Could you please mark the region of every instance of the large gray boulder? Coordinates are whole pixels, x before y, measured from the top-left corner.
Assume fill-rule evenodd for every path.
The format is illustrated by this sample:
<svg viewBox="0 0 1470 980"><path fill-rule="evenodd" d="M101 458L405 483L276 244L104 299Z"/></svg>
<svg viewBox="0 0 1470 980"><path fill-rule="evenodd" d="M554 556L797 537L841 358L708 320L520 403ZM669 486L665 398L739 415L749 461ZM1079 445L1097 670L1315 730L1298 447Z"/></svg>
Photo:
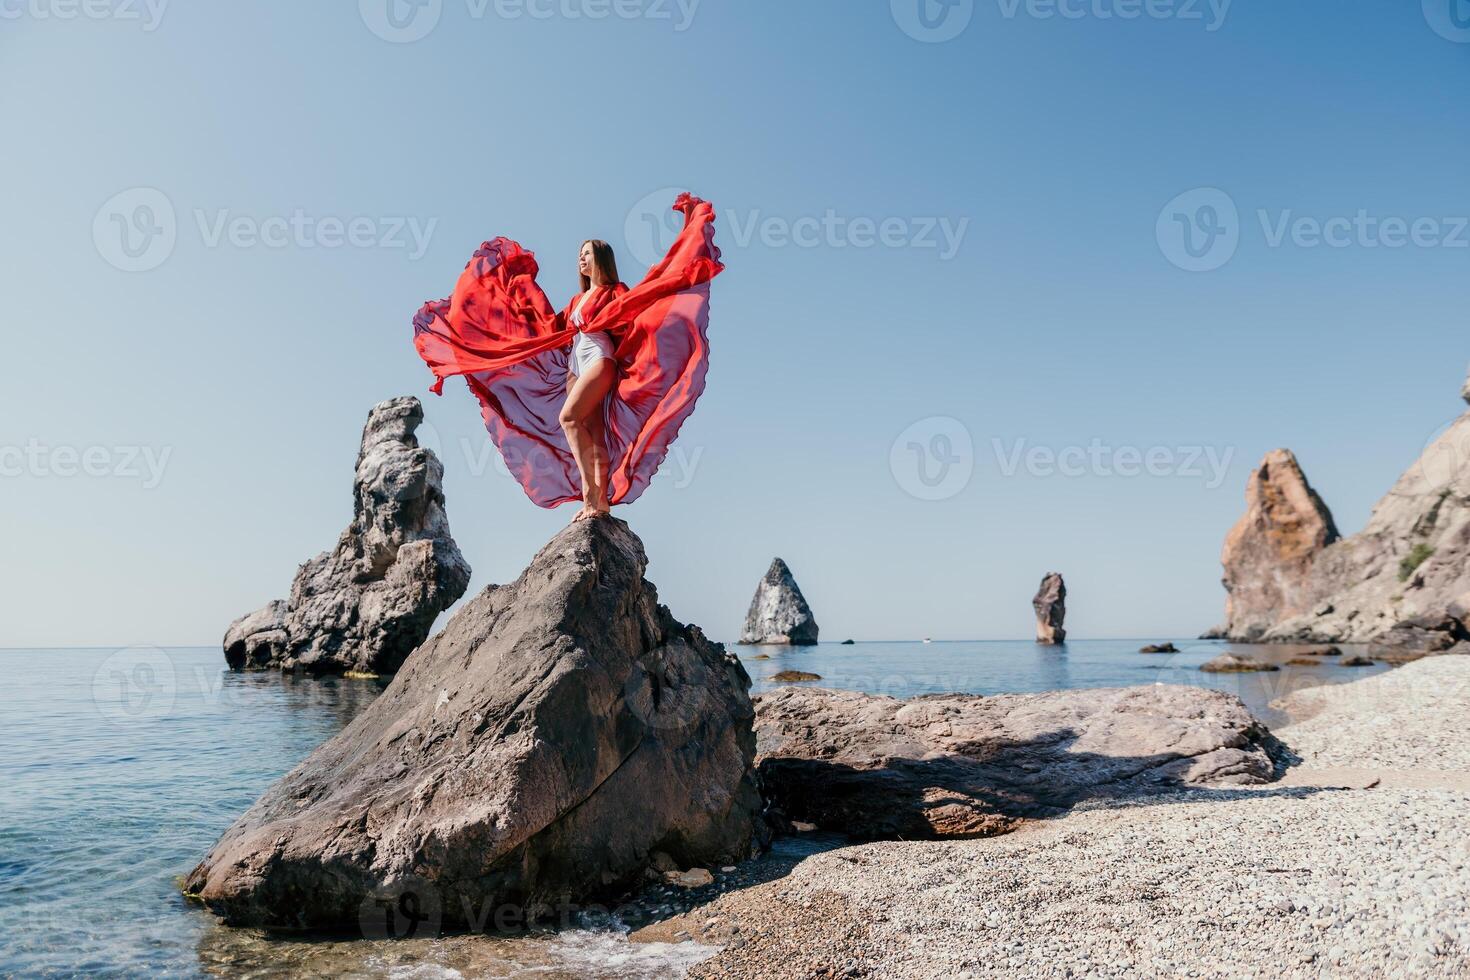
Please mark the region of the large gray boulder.
<svg viewBox="0 0 1470 980"><path fill-rule="evenodd" d="M750 605L739 642L741 644L772 644L813 645L818 642L818 625L788 566L781 558L776 557L758 585Z"/></svg>
<svg viewBox="0 0 1470 980"><path fill-rule="evenodd" d="M184 887L232 924L298 928L354 926L383 917L378 905L411 907L448 927L473 925L492 910L549 908L629 886L658 860L685 867L727 864L749 857L765 838L755 768L749 678L736 659L658 604L641 543L622 521L605 517L571 524L547 544L512 585L491 586L457 611L443 631L414 652L378 699L274 786L231 827L189 877Z"/></svg>
<svg viewBox="0 0 1470 980"><path fill-rule="evenodd" d="M228 665L234 670L279 669L315 673L390 674L426 638L438 614L464 595L471 573L449 531L442 485L443 467L433 452L418 445L415 433L424 416L418 398L404 397L385 401L372 408L362 434L354 481L354 517L333 551L320 554L298 568L288 600L276 600L232 623L222 643Z"/></svg>
<svg viewBox="0 0 1470 980"><path fill-rule="evenodd" d="M1286 506L1286 519L1274 521L1276 550L1265 546L1250 560L1233 559L1229 540L1226 547L1227 622L1224 632L1230 639L1313 643L1374 642L1408 656L1442 651L1470 634L1470 420L1467 411L1436 436L1375 507L1363 531L1339 540L1324 532L1312 506Z"/></svg>
<svg viewBox="0 0 1470 980"><path fill-rule="evenodd" d="M768 799L783 816L863 839L926 839L988 836L1008 832L1026 819L1055 816L1086 798L1140 796L1185 784L1258 784L1275 778L1274 740L1235 696L1180 684L1147 687L1069 690L1025 695L930 695L909 700L817 688L781 688L757 697L759 768Z"/></svg>
<svg viewBox="0 0 1470 980"><path fill-rule="evenodd" d="M1044 645L1062 644L1065 640L1066 632L1064 628L1066 589L1061 573L1052 572L1045 575L1032 602L1037 622L1037 642Z"/></svg>

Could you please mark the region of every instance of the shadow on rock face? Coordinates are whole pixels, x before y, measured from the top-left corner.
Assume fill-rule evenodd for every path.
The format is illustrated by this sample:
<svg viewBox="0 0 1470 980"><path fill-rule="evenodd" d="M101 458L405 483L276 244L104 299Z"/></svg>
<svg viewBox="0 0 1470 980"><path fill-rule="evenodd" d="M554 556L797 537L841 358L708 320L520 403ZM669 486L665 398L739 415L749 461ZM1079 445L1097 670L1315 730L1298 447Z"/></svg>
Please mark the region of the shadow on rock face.
<svg viewBox="0 0 1470 980"><path fill-rule="evenodd" d="M1024 820L1058 816L1084 800L1142 798L1192 785L1251 785L1271 782L1290 759L1275 738L1233 696L1205 689L1162 685L1151 687L1070 690L1023 695L936 695L907 700L811 688L778 690L757 698L760 775L769 801L778 815L862 840L985 837L1009 832Z"/></svg>

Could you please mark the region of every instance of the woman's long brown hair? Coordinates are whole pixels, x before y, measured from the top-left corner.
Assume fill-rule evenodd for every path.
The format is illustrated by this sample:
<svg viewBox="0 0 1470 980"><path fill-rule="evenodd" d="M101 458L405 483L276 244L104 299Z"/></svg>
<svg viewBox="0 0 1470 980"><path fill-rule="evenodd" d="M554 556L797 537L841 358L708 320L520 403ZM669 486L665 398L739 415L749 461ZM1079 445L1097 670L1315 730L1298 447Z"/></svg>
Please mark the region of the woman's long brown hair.
<svg viewBox="0 0 1470 980"><path fill-rule="evenodd" d="M583 244L591 244L594 264L601 275L604 285L612 285L620 281L618 275L614 253L612 247L604 240L587 240ZM587 291L591 286L589 276L579 274L582 292Z"/></svg>

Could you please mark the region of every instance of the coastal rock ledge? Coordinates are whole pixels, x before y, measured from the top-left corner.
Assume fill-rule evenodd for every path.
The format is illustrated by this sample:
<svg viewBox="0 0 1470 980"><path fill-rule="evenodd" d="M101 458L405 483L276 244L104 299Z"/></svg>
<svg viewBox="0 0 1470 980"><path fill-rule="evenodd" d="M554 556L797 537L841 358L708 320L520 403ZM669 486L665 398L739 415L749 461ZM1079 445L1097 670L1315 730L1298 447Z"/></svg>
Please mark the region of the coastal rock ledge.
<svg viewBox="0 0 1470 980"><path fill-rule="evenodd" d="M758 764L766 795L779 815L862 840L968 838L1004 834L1026 819L1058 816L1085 799L1142 796L1186 784L1260 784L1276 778L1276 742L1234 695L1177 684L1115 689L1082 689L1020 695L928 695L909 700L816 688L782 688L757 697Z"/></svg>
<svg viewBox="0 0 1470 980"><path fill-rule="evenodd" d="M183 886L231 924L287 928L358 927L363 912L382 918L374 903L413 894L415 908L433 911L445 927L474 926L474 917L497 909L533 910L614 891L638 881L658 857L682 867L727 865L749 856L767 837L753 763L755 748L748 676L738 662L697 628L677 623L643 576L647 562L641 542L622 521L607 517L571 524L548 543L514 584L488 587L456 613L442 632L414 651L385 691L343 730L267 791L225 834Z"/></svg>
<svg viewBox="0 0 1470 980"><path fill-rule="evenodd" d="M352 672L378 674L395 672L408 654L426 638L438 614L460 598L468 587L471 571L450 534L442 485L443 467L432 451L419 446L415 434L425 415L417 397L400 397L381 402L372 409L362 433L354 480L354 517L332 551L322 553L300 566L287 600L276 600L232 623L222 641L227 664L234 670L284 669L319 674Z"/></svg>

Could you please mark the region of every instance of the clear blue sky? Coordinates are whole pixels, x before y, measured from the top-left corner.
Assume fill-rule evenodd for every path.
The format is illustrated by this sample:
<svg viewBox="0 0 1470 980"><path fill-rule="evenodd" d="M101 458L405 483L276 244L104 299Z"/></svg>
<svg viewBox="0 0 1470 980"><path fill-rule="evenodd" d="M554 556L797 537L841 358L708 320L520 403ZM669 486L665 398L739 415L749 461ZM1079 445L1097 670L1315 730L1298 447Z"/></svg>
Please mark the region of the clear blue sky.
<svg viewBox="0 0 1470 980"><path fill-rule="evenodd" d="M1219 543L1240 511L1247 470L1272 447L1290 446L1349 532L1431 436L1455 414L1470 352L1470 234L1465 162L1470 156L1470 35L1436 5L1243 0L1227 6L1159 1L1132 20L1128 0L1067 0L1065 18L1043 3L981 0L948 11L969 21L953 39L926 42L913 0L527 1L439 0L386 17L381 2L205 4L92 0L86 14L65 0L1 2L0 303L6 338L0 371L5 557L0 563L0 645L214 644L231 619L286 591L297 563L330 546L349 518L351 469L362 418L384 396L420 394L444 456L450 523L475 572L472 589L512 579L573 510L538 511L507 477L473 462L484 439L474 401L458 381L438 399L410 343L410 317L423 300L445 295L476 244L502 233L539 252L546 289L559 306L572 291L574 251L586 236L614 242L626 281L641 277L641 201L684 187L715 202L728 269L713 286L709 388L678 443L693 477L663 476L625 515L649 547L652 579L676 615L730 640L772 555L789 561L828 638L1006 638L1030 633L1029 601L1043 572L1064 571L1071 589L1069 627L1076 637L1189 635L1220 619ZM1421 221L1420 243L1387 248L1379 231L1337 233L1341 248L1318 243L1298 219L1355 218ZM1103 448L1076 476L1008 463L1019 449ZM910 441L953 458L948 484L926 488ZM1160 446L1156 475L1118 476L1116 451ZM1228 463L1219 482L1187 447L1208 447ZM158 196L173 213L173 239L135 237L164 224ZM1186 222L1200 260L1168 237Z"/></svg>

